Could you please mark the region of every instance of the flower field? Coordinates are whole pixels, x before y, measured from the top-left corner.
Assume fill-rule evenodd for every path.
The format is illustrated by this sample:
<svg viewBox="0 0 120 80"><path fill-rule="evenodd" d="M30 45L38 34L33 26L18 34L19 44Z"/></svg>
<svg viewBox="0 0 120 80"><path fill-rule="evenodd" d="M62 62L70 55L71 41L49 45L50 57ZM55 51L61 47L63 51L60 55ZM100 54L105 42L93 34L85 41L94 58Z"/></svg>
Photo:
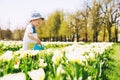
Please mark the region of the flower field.
<svg viewBox="0 0 120 80"><path fill-rule="evenodd" d="M22 48L22 42L4 42L4 41L0 43L0 51L1 49L0 56L0 80L102 80L104 75L103 71L105 66L107 66L107 62L109 54L110 54L112 49L113 43L108 43L104 42L100 43L86 43L68 42L69 43L61 42L44 42L43 45L45 49L40 51L34 51L32 50L24 51L20 48Z"/></svg>

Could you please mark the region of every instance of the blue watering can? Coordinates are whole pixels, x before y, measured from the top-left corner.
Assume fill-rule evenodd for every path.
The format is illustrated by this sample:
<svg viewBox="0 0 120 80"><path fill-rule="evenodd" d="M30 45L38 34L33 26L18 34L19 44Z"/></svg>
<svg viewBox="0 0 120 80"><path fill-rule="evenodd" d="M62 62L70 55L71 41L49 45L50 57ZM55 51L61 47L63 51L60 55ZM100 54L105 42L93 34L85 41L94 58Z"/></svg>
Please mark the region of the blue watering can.
<svg viewBox="0 0 120 80"><path fill-rule="evenodd" d="M44 50L44 47L41 45L35 44L33 50Z"/></svg>

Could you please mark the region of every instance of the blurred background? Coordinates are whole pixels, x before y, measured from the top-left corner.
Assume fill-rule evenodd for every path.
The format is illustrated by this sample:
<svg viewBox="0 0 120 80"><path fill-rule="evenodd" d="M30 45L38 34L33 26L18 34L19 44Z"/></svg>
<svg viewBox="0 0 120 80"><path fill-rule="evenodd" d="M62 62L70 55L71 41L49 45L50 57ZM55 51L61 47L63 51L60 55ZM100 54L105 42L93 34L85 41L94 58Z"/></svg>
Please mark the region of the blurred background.
<svg viewBox="0 0 120 80"><path fill-rule="evenodd" d="M26 28L26 26L29 22L29 18L31 13L37 10L37 12L38 10L45 19L45 23L44 25L40 25L40 28L36 30L39 37L42 41L61 41L68 42L75 41L80 42L78 41L91 42L115 42L119 42L120 40L120 0L59 0L61 1L55 0L50 1L48 0L30 0L22 0L18 1L14 0L7 1L9 0L0 0L0 40L22 40L23 38L24 32Z"/></svg>

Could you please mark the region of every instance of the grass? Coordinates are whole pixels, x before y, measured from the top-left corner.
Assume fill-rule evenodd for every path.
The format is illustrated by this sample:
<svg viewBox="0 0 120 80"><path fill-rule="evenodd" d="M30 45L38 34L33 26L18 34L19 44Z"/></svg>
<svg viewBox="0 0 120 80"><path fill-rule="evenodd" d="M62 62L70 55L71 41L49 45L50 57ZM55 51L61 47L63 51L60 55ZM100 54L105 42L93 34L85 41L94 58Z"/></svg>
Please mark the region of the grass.
<svg viewBox="0 0 120 80"><path fill-rule="evenodd" d="M116 43L113 48L113 52L114 50L113 54L110 55L110 60L108 62L108 67L105 71L107 78L107 80L120 80L120 43Z"/></svg>

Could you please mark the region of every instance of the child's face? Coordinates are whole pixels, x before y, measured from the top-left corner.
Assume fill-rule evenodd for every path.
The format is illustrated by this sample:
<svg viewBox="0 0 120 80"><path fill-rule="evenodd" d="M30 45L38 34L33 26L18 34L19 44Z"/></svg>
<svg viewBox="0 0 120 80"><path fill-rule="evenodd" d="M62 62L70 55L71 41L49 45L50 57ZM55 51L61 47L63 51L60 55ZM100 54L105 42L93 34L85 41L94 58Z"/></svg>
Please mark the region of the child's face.
<svg viewBox="0 0 120 80"><path fill-rule="evenodd" d="M40 26L38 25L43 25L44 23L45 22L41 19L34 19L36 20L32 20L32 24L36 27Z"/></svg>

